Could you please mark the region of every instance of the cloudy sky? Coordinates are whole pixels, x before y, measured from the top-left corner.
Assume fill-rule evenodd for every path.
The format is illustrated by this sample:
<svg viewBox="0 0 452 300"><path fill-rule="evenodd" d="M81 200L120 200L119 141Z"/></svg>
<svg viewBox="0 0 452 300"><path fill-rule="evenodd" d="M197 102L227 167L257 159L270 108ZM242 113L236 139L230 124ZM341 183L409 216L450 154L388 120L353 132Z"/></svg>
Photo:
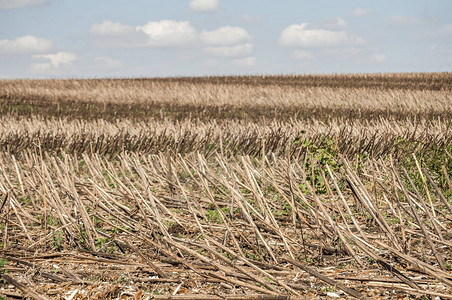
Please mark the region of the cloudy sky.
<svg viewBox="0 0 452 300"><path fill-rule="evenodd" d="M452 71L452 0L383 0L379 1L353 0L340 1L330 0L165 0L0 0L0 78L107 77L132 77L243 74L281 74Z"/></svg>

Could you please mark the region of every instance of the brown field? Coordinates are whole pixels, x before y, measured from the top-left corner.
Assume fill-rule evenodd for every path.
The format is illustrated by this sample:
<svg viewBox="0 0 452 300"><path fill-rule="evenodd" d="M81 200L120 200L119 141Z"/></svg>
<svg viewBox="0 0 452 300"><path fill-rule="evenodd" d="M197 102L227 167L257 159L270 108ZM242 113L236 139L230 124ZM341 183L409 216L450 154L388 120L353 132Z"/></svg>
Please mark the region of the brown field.
<svg viewBox="0 0 452 300"><path fill-rule="evenodd" d="M53 80L0 80L0 249L2 278L0 298L67 299L261 299L332 298L452 298L452 73L405 74L266 76L133 79Z"/></svg>

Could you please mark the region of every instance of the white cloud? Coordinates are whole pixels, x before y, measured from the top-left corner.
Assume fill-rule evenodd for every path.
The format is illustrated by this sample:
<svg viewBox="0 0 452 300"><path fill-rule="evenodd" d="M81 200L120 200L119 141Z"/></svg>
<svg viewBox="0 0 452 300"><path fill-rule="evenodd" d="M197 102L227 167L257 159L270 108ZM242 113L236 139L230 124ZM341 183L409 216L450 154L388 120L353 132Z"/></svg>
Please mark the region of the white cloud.
<svg viewBox="0 0 452 300"><path fill-rule="evenodd" d="M95 35L102 36L122 36L135 32L135 29L131 26L122 24L117 22L113 22L109 20L104 20L102 23L98 24L93 24L90 28L90 33Z"/></svg>
<svg viewBox="0 0 452 300"><path fill-rule="evenodd" d="M213 31L204 31L200 34L200 38L203 43L207 45L220 45L224 46L229 45L235 45L245 43L251 41L252 37L243 28L239 27L224 26L217 29Z"/></svg>
<svg viewBox="0 0 452 300"><path fill-rule="evenodd" d="M204 50L207 53L214 56L227 57L237 57L248 56L252 54L253 52L254 45L251 43L244 43L246 44L242 44L231 46L220 46L212 47L214 46L205 47Z"/></svg>
<svg viewBox="0 0 452 300"><path fill-rule="evenodd" d="M338 62L353 65L372 65L383 64L387 59L386 55L382 54L378 50L368 46L362 38L354 35L345 30L336 30L324 29L327 27L343 27L347 25L340 17L333 20L328 20L315 25L324 27L324 28L313 28L306 23L290 25L282 31L278 41L280 45L294 48L292 52L292 58L302 62L304 66L311 65L332 63L337 64Z"/></svg>
<svg viewBox="0 0 452 300"><path fill-rule="evenodd" d="M219 1L217 0L193 0L189 3L189 7L192 11L199 12L213 12L218 11L219 7Z"/></svg>
<svg viewBox="0 0 452 300"><path fill-rule="evenodd" d="M62 65L70 65L75 61L77 57L75 53L69 52L58 52L53 54L49 54L33 55L32 58L35 59L43 59L48 60L51 62L47 62L48 66L52 66L51 67L56 69L60 67ZM46 63L37 63L43 67Z"/></svg>
<svg viewBox="0 0 452 300"><path fill-rule="evenodd" d="M328 19L320 22L320 23L317 24L317 27L323 29L331 29L335 30L344 29L348 27L348 26L347 22L343 19L339 17L337 17L333 19Z"/></svg>
<svg viewBox="0 0 452 300"><path fill-rule="evenodd" d="M143 26L136 27L137 30L145 33L148 37L148 46L166 47L173 46L178 46L190 43L196 40L198 35L195 29L187 21L162 20L155 22L149 22Z"/></svg>
<svg viewBox="0 0 452 300"><path fill-rule="evenodd" d="M254 67L257 65L257 61L255 57L244 57L246 58L234 59L232 62L234 66L241 68L249 68Z"/></svg>
<svg viewBox="0 0 452 300"><path fill-rule="evenodd" d="M315 57L314 54L308 51L302 50L294 50L293 53L293 57L298 60L311 60Z"/></svg>
<svg viewBox="0 0 452 300"><path fill-rule="evenodd" d="M103 47L124 48L143 47L147 46L148 39L148 35L142 31L135 27L108 20L103 20L102 23L96 23L91 25L89 32L93 37L92 42Z"/></svg>
<svg viewBox="0 0 452 300"><path fill-rule="evenodd" d="M384 20L384 24L389 27L396 28L406 28L422 24L421 20L418 19L414 17L399 15L394 15Z"/></svg>
<svg viewBox="0 0 452 300"><path fill-rule="evenodd" d="M363 39L360 37L349 34L344 30L336 31L321 29L307 29L308 23L303 23L301 24L293 24L283 30L279 38L279 44L283 46L304 47L334 47L352 45L360 45L365 43Z"/></svg>
<svg viewBox="0 0 452 300"><path fill-rule="evenodd" d="M19 37L13 40L0 40L0 53L29 53L44 52L50 50L52 46L52 41L42 38L35 37L31 35L25 35L27 36Z"/></svg>
<svg viewBox="0 0 452 300"><path fill-rule="evenodd" d="M203 31L200 35L201 42L207 46L203 50L210 55L222 57L243 57L252 55L254 46L253 39L243 28L239 27L224 26L212 31Z"/></svg>
<svg viewBox="0 0 452 300"><path fill-rule="evenodd" d="M47 4L51 2L51 0L0 0L0 9L8 9L25 7L30 6L34 6Z"/></svg>
<svg viewBox="0 0 452 300"><path fill-rule="evenodd" d="M352 15L352 16L357 17L363 17L369 15L371 11L369 9L363 8L357 8L353 10Z"/></svg>
<svg viewBox="0 0 452 300"><path fill-rule="evenodd" d="M199 34L195 28L191 26L188 21L178 21L170 20L152 21L142 26L134 27L114 22L105 19L101 24L93 24L90 29L90 33L97 38L93 42L108 47L178 47L190 45L196 48L201 49L206 53L212 56L225 57L243 57L252 55L254 45L252 36L247 31L240 27L226 26L210 31L203 31Z"/></svg>
<svg viewBox="0 0 452 300"><path fill-rule="evenodd" d="M262 21L262 18L258 16L252 16L244 14L240 16L240 20L247 23L257 23Z"/></svg>
<svg viewBox="0 0 452 300"><path fill-rule="evenodd" d="M101 63L104 67L111 69L119 68L123 66L123 64L119 60L107 57L97 57L93 59L95 60L93 61Z"/></svg>

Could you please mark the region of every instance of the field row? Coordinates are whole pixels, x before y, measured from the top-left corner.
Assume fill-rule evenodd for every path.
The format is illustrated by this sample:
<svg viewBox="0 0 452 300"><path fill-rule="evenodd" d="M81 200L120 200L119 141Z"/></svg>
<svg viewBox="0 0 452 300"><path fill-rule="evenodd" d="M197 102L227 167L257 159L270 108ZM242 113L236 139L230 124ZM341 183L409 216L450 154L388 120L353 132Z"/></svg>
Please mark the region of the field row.
<svg viewBox="0 0 452 300"><path fill-rule="evenodd" d="M7 220L1 240L3 244L3 257L9 260L10 276L19 272L27 280L35 282L36 291L43 294L62 283L84 284L83 292L86 297L116 295L109 289L115 281L126 285L132 295L145 288L148 293L173 293L178 285L187 293L196 293L201 285L204 293L233 294L261 293L265 294L322 295L328 291L355 297L370 296L392 297L396 286L398 292L443 296L451 293L451 207L446 200L452 193L450 182L444 191L434 183L437 175L425 170L407 169L394 163L371 160L360 166L344 159L324 161L318 157L290 159L274 156L256 158L245 156L230 160L218 154L209 158L199 154L183 156L123 154L113 161L94 154L80 157L64 154L56 156L29 153L19 161L10 155L0 154L0 190L3 199L2 216ZM32 272L23 273L28 264L40 272L35 277Z"/></svg>
<svg viewBox="0 0 452 300"><path fill-rule="evenodd" d="M258 121L263 118L281 120L290 118L299 119L316 119L323 120L340 117L353 119L398 118L436 118L449 119L452 115L452 94L445 90L413 90L384 88L304 87L277 85L262 85L198 83L162 81L114 80L51 80L49 81L0 81L0 110L1 114L24 115L37 115L80 118L102 118L106 119L123 118L137 119L158 118L183 119L187 118L214 119L242 119Z"/></svg>
<svg viewBox="0 0 452 300"><path fill-rule="evenodd" d="M134 152L146 154L170 153L179 154L198 152L208 156L214 153L220 153L228 157L239 155L259 156L272 154L296 157L308 152L323 151L333 156L344 155L349 158L358 157L387 157L391 155L395 158L410 157L411 153L416 153L422 157L435 156L445 156L447 151L452 151L452 129L449 122L438 120L411 120L391 121L384 119L369 121L331 120L327 123L316 120L283 122L272 121L256 123L241 121L204 122L193 120L176 121L166 120L152 120L137 122L122 119L112 122L101 120L68 120L37 117L29 118L18 118L6 116L0 119L0 150L19 156L24 152L36 150L54 153L96 153L113 157L124 152Z"/></svg>

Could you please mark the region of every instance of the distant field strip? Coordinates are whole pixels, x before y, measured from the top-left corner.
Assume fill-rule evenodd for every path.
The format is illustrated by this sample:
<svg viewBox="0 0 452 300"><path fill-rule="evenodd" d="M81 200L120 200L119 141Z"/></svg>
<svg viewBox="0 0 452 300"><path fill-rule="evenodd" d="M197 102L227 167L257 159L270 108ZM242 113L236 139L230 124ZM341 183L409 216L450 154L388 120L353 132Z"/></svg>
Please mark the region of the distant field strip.
<svg viewBox="0 0 452 300"><path fill-rule="evenodd" d="M135 119L158 118L182 119L187 118L214 119L238 119L259 120L259 118L280 119L294 118L298 119L311 118L321 119L338 117L349 118L407 117L448 118L452 117L452 101L450 73L445 73L441 76L442 80L441 90L436 87L438 80L431 80L431 86L426 85L430 81L424 78L417 87L427 86L421 89L394 88L388 75L380 80L378 76L373 81L379 82L378 87L369 87L366 81L358 86L349 88L339 85L332 87L320 85L330 77L318 77L319 84L301 84L305 82L317 82L309 77L288 77L295 83L290 85L278 85L279 80L284 82L285 77L268 80L264 77L255 77L254 81L247 77L234 78L234 83L227 82L233 79L208 78L200 79L194 78L134 80L60 80L0 81L0 112L16 115L31 115L36 114L80 118L131 118ZM343 77L331 77L333 81ZM395 76L393 81L397 82L399 76ZM246 83L237 83L241 78ZM344 77L345 83L350 80Z"/></svg>

